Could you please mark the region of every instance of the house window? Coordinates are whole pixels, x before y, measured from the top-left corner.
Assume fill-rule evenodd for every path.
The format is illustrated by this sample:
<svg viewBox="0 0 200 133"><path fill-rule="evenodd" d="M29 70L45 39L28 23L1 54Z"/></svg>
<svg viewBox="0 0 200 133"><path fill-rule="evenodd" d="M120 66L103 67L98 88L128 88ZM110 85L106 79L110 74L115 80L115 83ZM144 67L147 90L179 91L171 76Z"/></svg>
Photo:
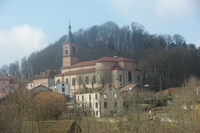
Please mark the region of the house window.
<svg viewBox="0 0 200 133"><path fill-rule="evenodd" d="M60 79L58 79L57 83L60 83Z"/></svg>
<svg viewBox="0 0 200 133"><path fill-rule="evenodd" d="M41 84L44 85L44 83Z"/></svg>
<svg viewBox="0 0 200 133"><path fill-rule="evenodd" d="M2 80L2 84L5 84L4 80L3 82Z"/></svg>
<svg viewBox="0 0 200 133"><path fill-rule="evenodd" d="M98 103L96 103L96 108L98 108Z"/></svg>
<svg viewBox="0 0 200 133"><path fill-rule="evenodd" d="M98 111L96 111L96 116L98 116Z"/></svg>
<svg viewBox="0 0 200 133"><path fill-rule="evenodd" d="M61 85L64 86L64 83Z"/></svg>
<svg viewBox="0 0 200 133"><path fill-rule="evenodd" d="M105 101L107 98L107 94L105 92L104 97Z"/></svg>
<svg viewBox="0 0 200 133"><path fill-rule="evenodd" d="M63 92L65 92L65 88L63 86L62 91Z"/></svg>
<svg viewBox="0 0 200 133"><path fill-rule="evenodd" d="M131 71L129 71L128 74L128 81L131 82L132 81L131 78Z"/></svg>
<svg viewBox="0 0 200 133"><path fill-rule="evenodd" d="M82 100L84 100L84 96L82 94Z"/></svg>
<svg viewBox="0 0 200 133"><path fill-rule="evenodd" d="M84 103L82 103L82 107L84 108Z"/></svg>
<svg viewBox="0 0 200 133"><path fill-rule="evenodd" d="M91 103L89 103L89 107L91 108Z"/></svg>
<svg viewBox="0 0 200 133"><path fill-rule="evenodd" d="M68 85L68 79L67 77L66 82Z"/></svg>
<svg viewBox="0 0 200 133"><path fill-rule="evenodd" d="M65 46L65 54L68 54L68 46Z"/></svg>
<svg viewBox="0 0 200 133"><path fill-rule="evenodd" d="M89 77L87 76L85 81L87 85L88 83L89 85Z"/></svg>
<svg viewBox="0 0 200 133"><path fill-rule="evenodd" d="M140 80L139 75L137 76L138 82L139 84Z"/></svg>
<svg viewBox="0 0 200 133"><path fill-rule="evenodd" d="M1 88L4 90L5 90L5 87Z"/></svg>
<svg viewBox="0 0 200 133"><path fill-rule="evenodd" d="M79 95L78 97L78 102L79 100Z"/></svg>
<svg viewBox="0 0 200 133"><path fill-rule="evenodd" d="M97 101L97 94L95 94L95 98Z"/></svg>
<svg viewBox="0 0 200 133"><path fill-rule="evenodd" d="M45 81L45 86L47 86L47 83Z"/></svg>
<svg viewBox="0 0 200 133"><path fill-rule="evenodd" d="M117 107L117 103L116 101L114 107Z"/></svg>
<svg viewBox="0 0 200 133"><path fill-rule="evenodd" d="M89 99L91 102L91 95L89 95Z"/></svg>
<svg viewBox="0 0 200 133"><path fill-rule="evenodd" d="M122 75L120 75L120 82L122 82Z"/></svg>
<svg viewBox="0 0 200 133"><path fill-rule="evenodd" d="M107 108L107 102L104 102L104 108Z"/></svg>
<svg viewBox="0 0 200 133"><path fill-rule="evenodd" d="M75 46L71 47L73 48L73 54L75 54Z"/></svg>
<svg viewBox="0 0 200 133"><path fill-rule="evenodd" d="M35 87L37 87L37 84L35 84Z"/></svg>
<svg viewBox="0 0 200 133"><path fill-rule="evenodd" d="M93 82L95 85L96 81L96 76L94 74L93 78Z"/></svg>
<svg viewBox="0 0 200 133"><path fill-rule="evenodd" d="M30 87L32 87L32 84L30 84Z"/></svg>
<svg viewBox="0 0 200 133"><path fill-rule="evenodd" d="M115 100L116 99L118 98L118 94L116 92L114 95Z"/></svg>
<svg viewBox="0 0 200 133"><path fill-rule="evenodd" d="M75 86L75 78L73 78L72 81L72 85Z"/></svg>

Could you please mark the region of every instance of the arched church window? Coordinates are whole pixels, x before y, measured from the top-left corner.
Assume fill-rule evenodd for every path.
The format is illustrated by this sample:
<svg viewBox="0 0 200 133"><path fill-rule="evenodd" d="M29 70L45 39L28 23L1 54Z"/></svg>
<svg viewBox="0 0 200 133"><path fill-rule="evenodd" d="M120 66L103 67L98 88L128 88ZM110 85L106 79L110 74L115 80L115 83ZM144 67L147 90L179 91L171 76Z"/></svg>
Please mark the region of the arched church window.
<svg viewBox="0 0 200 133"><path fill-rule="evenodd" d="M68 54L68 46L65 46L65 54Z"/></svg>
<svg viewBox="0 0 200 133"><path fill-rule="evenodd" d="M72 85L75 86L75 78L73 78L72 81Z"/></svg>
<svg viewBox="0 0 200 133"><path fill-rule="evenodd" d="M86 84L89 84L89 77L87 75L86 79L85 83L86 81Z"/></svg>
<svg viewBox="0 0 200 133"><path fill-rule="evenodd" d="M75 46L72 47L73 51L73 54L75 54Z"/></svg>
<svg viewBox="0 0 200 133"><path fill-rule="evenodd" d="M132 81L131 78L131 71L129 71L128 74L128 81L131 82Z"/></svg>
<svg viewBox="0 0 200 133"><path fill-rule="evenodd" d="M95 85L96 81L96 76L94 74L93 78L93 82Z"/></svg>

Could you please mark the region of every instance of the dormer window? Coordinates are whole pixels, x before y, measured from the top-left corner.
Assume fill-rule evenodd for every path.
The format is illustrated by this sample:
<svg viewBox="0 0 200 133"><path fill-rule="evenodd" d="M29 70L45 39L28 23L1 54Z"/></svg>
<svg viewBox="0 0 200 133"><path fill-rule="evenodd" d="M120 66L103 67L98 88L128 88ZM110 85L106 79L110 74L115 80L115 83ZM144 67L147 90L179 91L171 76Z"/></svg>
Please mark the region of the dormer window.
<svg viewBox="0 0 200 133"><path fill-rule="evenodd" d="M65 46L65 54L68 54L68 46Z"/></svg>

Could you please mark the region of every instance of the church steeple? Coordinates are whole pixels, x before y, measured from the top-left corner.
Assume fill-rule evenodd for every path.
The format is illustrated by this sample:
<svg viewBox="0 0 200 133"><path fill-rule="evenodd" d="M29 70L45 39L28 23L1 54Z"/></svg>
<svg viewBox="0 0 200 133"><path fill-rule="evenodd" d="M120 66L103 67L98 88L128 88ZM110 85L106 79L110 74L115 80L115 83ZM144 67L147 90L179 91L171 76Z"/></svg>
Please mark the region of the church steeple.
<svg viewBox="0 0 200 133"><path fill-rule="evenodd" d="M63 67L68 67L73 65L74 64L78 63L79 59L78 54L78 46L76 42L73 38L71 31L71 26L69 21L68 31L68 35L67 39L63 42Z"/></svg>
<svg viewBox="0 0 200 133"><path fill-rule="evenodd" d="M72 42L76 43L76 42L73 38L71 31L71 26L69 21L68 34L68 36L65 42L64 43Z"/></svg>

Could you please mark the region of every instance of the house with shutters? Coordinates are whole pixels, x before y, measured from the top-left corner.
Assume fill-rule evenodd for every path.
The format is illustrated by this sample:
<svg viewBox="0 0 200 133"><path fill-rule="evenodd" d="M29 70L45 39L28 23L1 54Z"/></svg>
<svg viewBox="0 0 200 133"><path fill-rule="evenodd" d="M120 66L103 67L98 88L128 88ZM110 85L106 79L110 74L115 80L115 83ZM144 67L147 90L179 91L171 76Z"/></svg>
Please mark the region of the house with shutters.
<svg viewBox="0 0 200 133"><path fill-rule="evenodd" d="M95 92L94 92L90 89L86 87L83 89L77 94L75 98L77 107L79 108L83 108L84 110L84 114L87 115L94 115L95 117L99 117L116 116L120 116L122 113L123 109L123 105L122 94L119 89L117 89L114 85L108 84L102 90Z"/></svg>
<svg viewBox="0 0 200 133"><path fill-rule="evenodd" d="M70 85L70 95L74 95L78 91L86 86L89 88L93 88L102 87L107 84L112 84L118 89L122 86L139 83L141 82L141 69L137 69L137 62L134 60L122 57L116 57L118 56L110 57L103 57L99 59L90 61L80 62L79 63L78 49L78 45L76 41L75 41L71 32L71 25L69 25L68 37L67 38L63 43L62 48L63 60L63 64L61 68L61 73L57 75L55 75L55 84L59 83L60 82L65 82Z"/></svg>

